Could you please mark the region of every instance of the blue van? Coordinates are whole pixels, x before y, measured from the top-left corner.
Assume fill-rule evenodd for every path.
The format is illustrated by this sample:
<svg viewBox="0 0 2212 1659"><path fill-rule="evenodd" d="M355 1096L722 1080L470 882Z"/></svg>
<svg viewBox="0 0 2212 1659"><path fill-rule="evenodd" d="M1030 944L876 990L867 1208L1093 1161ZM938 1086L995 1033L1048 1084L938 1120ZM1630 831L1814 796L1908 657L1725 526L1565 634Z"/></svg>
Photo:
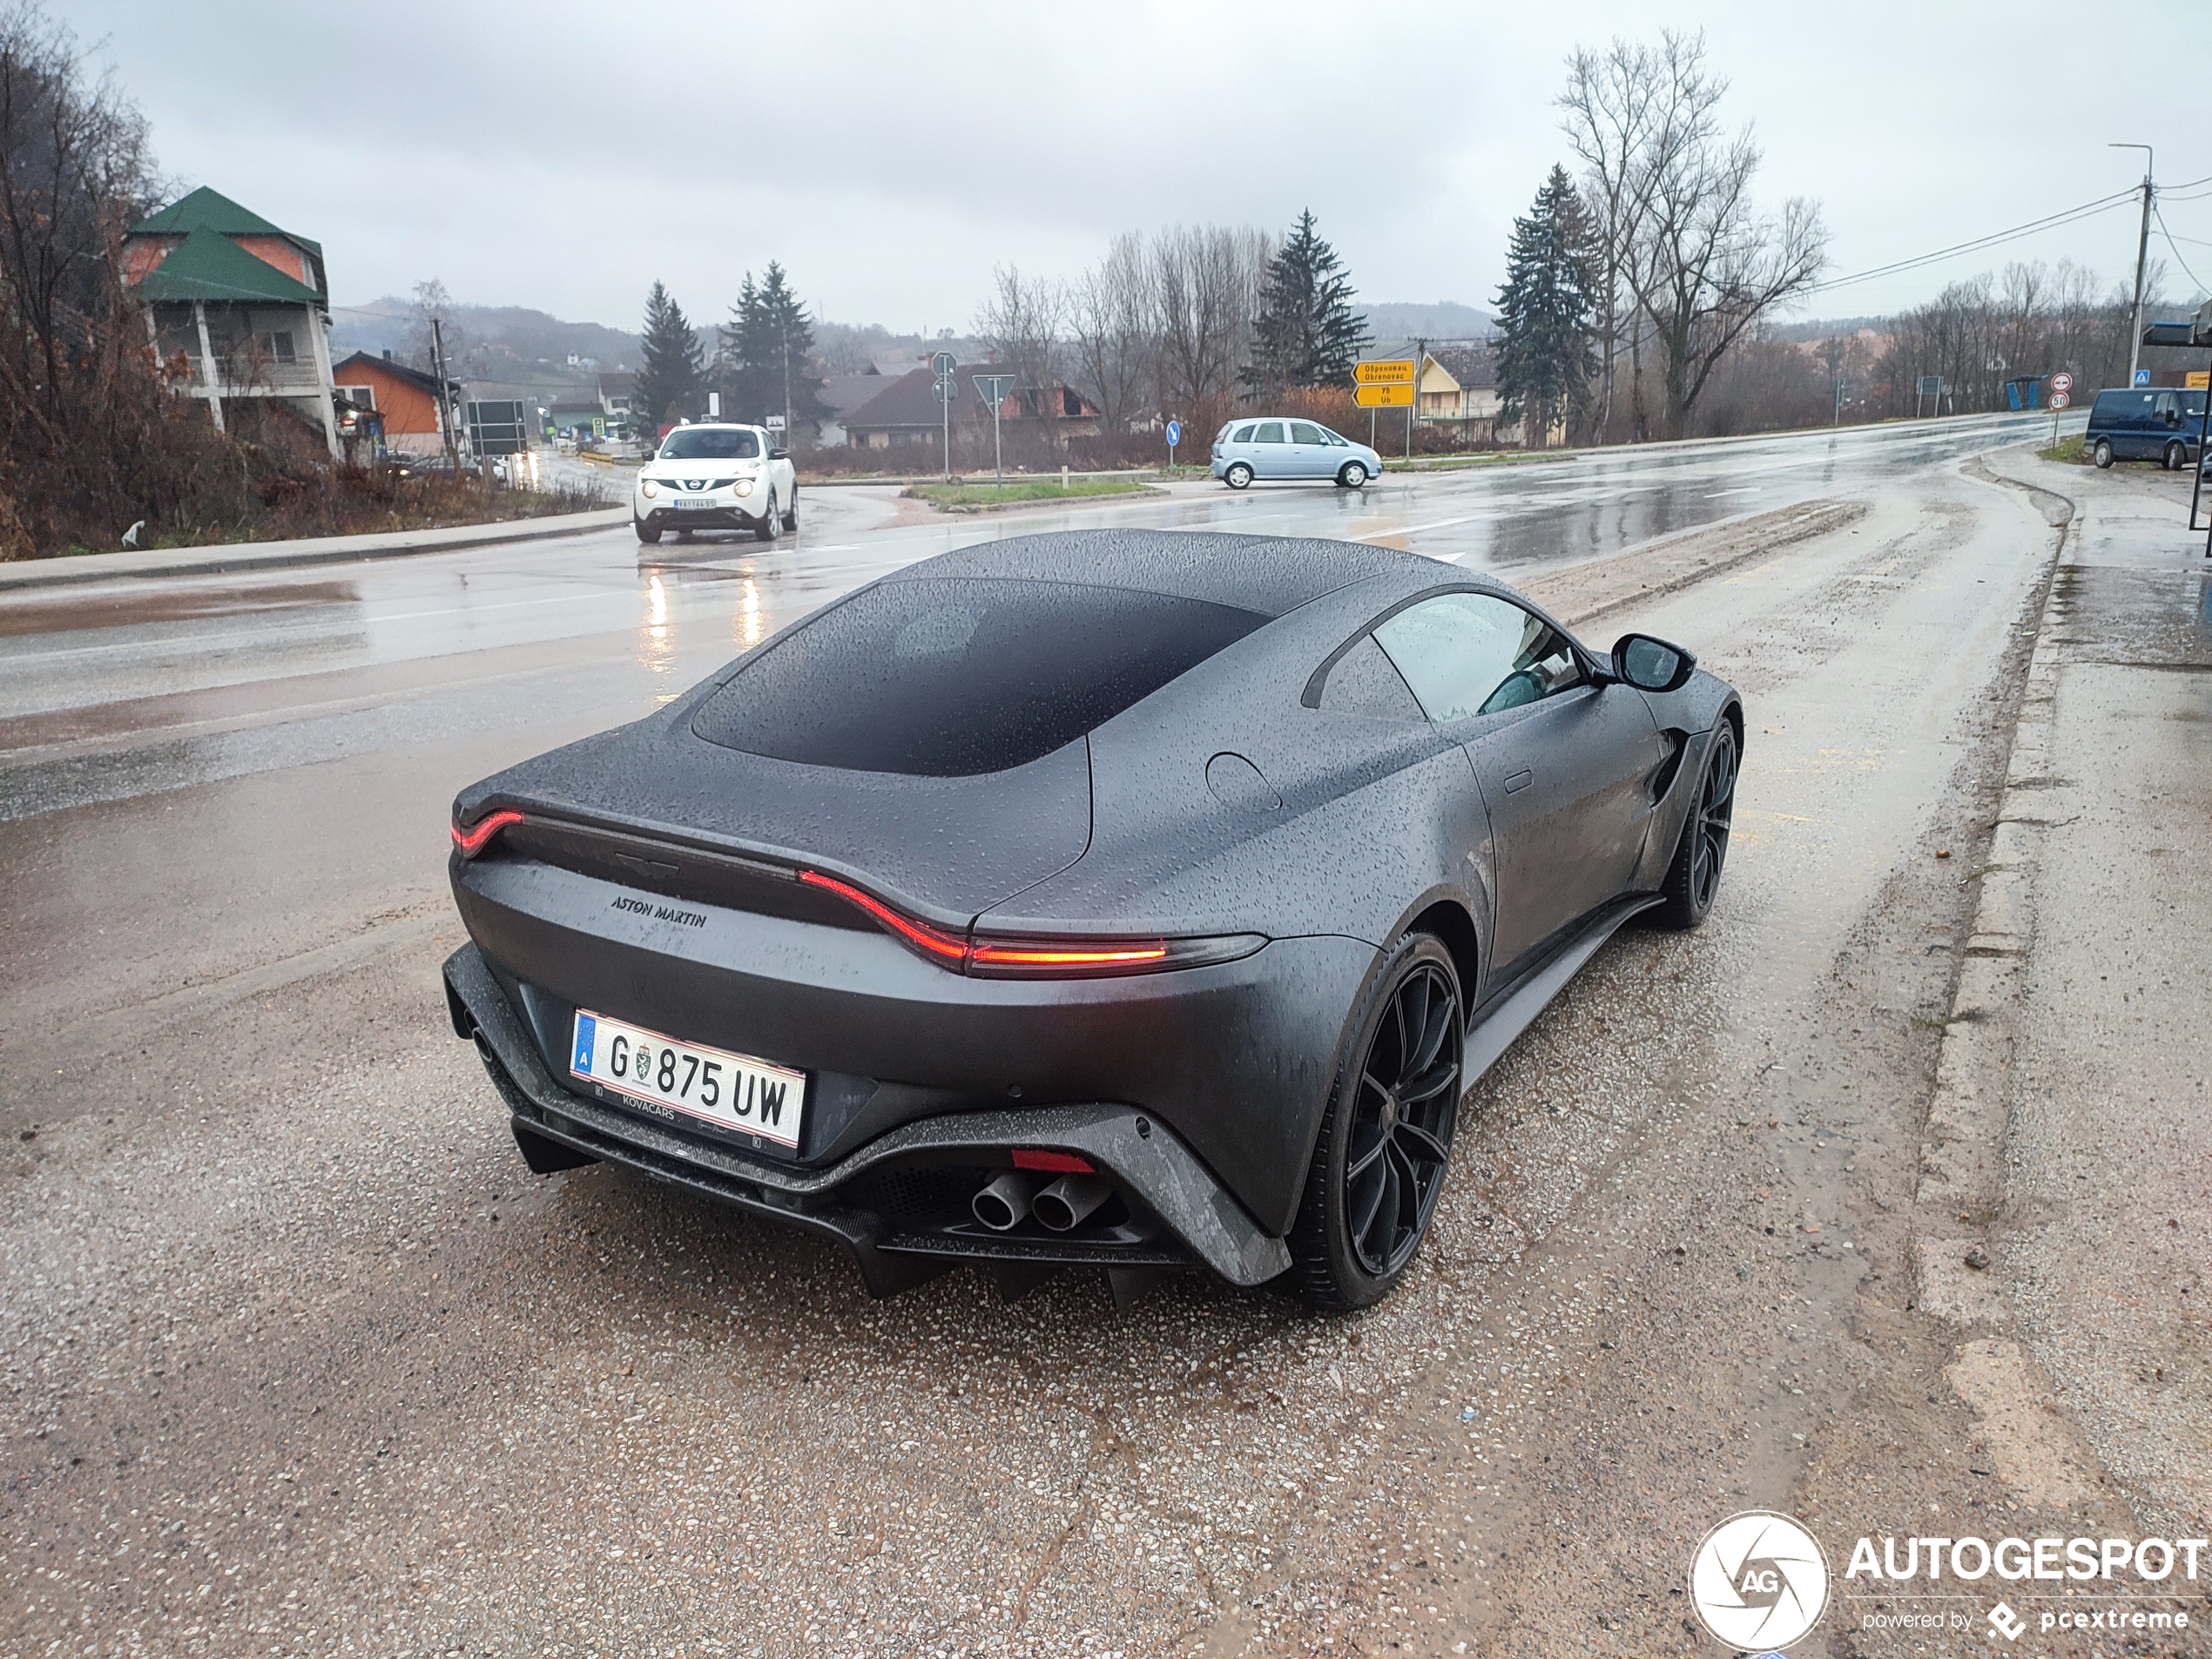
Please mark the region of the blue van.
<svg viewBox="0 0 2212 1659"><path fill-rule="evenodd" d="M2140 388L2105 389L2097 394L2085 435L2084 443L2097 467L2108 469L2115 460L2155 459L2168 470L2180 470L2197 458L2208 393L2202 388Z"/></svg>

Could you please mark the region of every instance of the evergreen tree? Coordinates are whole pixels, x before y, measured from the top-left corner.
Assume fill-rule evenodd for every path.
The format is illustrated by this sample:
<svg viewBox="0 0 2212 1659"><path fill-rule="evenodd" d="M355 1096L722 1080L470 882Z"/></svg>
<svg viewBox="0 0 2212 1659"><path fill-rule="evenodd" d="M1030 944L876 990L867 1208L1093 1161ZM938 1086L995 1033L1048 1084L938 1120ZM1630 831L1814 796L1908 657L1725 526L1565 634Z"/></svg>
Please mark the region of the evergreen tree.
<svg viewBox="0 0 2212 1659"><path fill-rule="evenodd" d="M1352 311L1352 282L1331 246L1317 235L1311 210L1303 212L1295 230L1270 262L1261 290L1259 314L1254 327L1253 361L1242 375L1246 385L1274 391L1294 386L1345 386L1352 383L1355 361L1370 338L1364 316Z"/></svg>
<svg viewBox="0 0 2212 1659"><path fill-rule="evenodd" d="M818 428L831 412L820 398L820 376L815 372L813 318L790 288L780 265L772 260L759 284L747 271L738 305L732 308L732 322L720 326L719 383L724 395L725 416L752 422L786 411L787 395L792 421L805 421Z"/></svg>
<svg viewBox="0 0 2212 1659"><path fill-rule="evenodd" d="M1580 425L1590 410L1594 368L1592 323L1593 236L1580 194L1563 168L1555 165L1534 199L1530 215L1515 219L1506 281L1499 293L1498 386L1503 421L1523 420L1528 442L1541 444L1556 424Z"/></svg>
<svg viewBox="0 0 2212 1659"><path fill-rule="evenodd" d="M704 353L691 325L660 281L655 281L648 295L643 332L643 361L632 398L632 414L640 438L650 443L657 438L659 424L703 414Z"/></svg>

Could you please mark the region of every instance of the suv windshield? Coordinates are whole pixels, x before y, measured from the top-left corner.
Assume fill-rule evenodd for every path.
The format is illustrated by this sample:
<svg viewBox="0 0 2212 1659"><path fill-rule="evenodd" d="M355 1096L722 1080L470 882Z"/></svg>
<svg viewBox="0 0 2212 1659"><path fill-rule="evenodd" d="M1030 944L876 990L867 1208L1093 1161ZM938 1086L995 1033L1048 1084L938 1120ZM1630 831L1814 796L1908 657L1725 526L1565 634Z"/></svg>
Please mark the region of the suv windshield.
<svg viewBox="0 0 2212 1659"><path fill-rule="evenodd" d="M926 776L966 776L1003 770L1036 760L1091 731L1264 624L1268 617L1236 607L1117 587L1029 580L946 577L888 581L826 610L746 664L695 713L692 731L722 746L807 765Z"/></svg>
<svg viewBox="0 0 2212 1659"><path fill-rule="evenodd" d="M657 459L758 459L761 451L757 434L746 428L681 428L668 434L658 448Z"/></svg>

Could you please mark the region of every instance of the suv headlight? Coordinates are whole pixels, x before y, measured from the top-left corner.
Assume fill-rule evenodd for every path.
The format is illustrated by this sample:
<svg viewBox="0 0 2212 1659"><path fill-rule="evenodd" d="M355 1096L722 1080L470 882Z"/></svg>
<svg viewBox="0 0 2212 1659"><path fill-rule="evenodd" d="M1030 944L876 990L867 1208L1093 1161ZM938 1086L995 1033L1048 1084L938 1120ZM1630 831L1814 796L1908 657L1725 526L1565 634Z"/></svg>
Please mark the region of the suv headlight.
<svg viewBox="0 0 2212 1659"><path fill-rule="evenodd" d="M658 486L654 480L648 478L641 481L640 489L642 495L649 499L655 497L658 492Z"/></svg>
<svg viewBox="0 0 2212 1659"><path fill-rule="evenodd" d="M752 481L749 479L738 479L735 484L735 494L741 498L750 496L753 487Z"/></svg>

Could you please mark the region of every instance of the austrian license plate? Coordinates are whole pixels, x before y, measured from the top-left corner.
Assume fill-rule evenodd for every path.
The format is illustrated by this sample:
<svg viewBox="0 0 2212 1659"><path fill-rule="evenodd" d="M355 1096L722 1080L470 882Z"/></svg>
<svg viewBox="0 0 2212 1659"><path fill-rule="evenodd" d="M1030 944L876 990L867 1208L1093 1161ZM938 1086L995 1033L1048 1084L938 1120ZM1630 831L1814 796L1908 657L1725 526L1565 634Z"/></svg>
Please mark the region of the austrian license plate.
<svg viewBox="0 0 2212 1659"><path fill-rule="evenodd" d="M678 510L714 510L723 509L726 503L711 500L680 497L673 502Z"/></svg>
<svg viewBox="0 0 2212 1659"><path fill-rule="evenodd" d="M677 1040L651 1030L579 1009L575 1017L570 1066L571 1074L654 1107L693 1116L725 1128L748 1132L795 1150L799 1144L805 1106L806 1075L759 1059Z"/></svg>

